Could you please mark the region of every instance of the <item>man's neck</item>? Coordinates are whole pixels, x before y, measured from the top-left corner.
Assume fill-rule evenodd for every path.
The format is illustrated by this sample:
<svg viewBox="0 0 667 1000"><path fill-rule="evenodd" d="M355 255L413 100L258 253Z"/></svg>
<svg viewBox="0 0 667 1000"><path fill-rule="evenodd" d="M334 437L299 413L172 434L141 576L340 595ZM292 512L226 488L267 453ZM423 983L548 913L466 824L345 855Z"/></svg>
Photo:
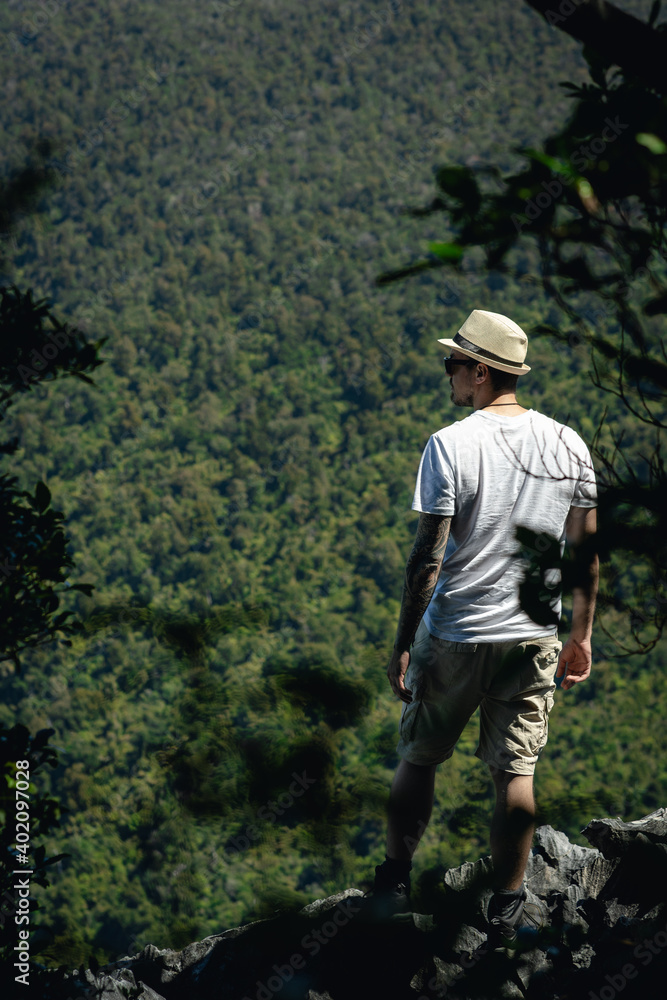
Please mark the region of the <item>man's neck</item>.
<svg viewBox="0 0 667 1000"><path fill-rule="evenodd" d="M474 407L474 411L481 410L488 412L508 416L516 416L528 411L517 402L515 394L511 393L504 393L496 396L483 398L475 402Z"/></svg>

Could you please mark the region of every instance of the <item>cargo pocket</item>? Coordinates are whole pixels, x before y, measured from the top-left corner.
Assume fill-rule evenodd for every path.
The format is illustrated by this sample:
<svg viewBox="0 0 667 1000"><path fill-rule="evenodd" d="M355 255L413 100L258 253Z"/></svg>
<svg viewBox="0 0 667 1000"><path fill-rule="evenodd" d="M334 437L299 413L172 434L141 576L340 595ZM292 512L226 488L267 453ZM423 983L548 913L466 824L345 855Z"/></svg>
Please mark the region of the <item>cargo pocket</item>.
<svg viewBox="0 0 667 1000"><path fill-rule="evenodd" d="M549 643L540 644L541 648L535 659L539 667L546 670L553 666L555 668L563 644L557 640Z"/></svg>
<svg viewBox="0 0 667 1000"><path fill-rule="evenodd" d="M537 756L544 748L547 742L548 736L548 720L549 714L554 704L554 696L552 691L549 691L546 696L545 703L540 715L541 716L540 723L538 730L534 735L534 741L531 746L532 753Z"/></svg>
<svg viewBox="0 0 667 1000"><path fill-rule="evenodd" d="M417 721L422 706L422 702L413 698L412 702L408 704L404 704L399 725L399 734L400 738L403 743L410 743L414 738Z"/></svg>

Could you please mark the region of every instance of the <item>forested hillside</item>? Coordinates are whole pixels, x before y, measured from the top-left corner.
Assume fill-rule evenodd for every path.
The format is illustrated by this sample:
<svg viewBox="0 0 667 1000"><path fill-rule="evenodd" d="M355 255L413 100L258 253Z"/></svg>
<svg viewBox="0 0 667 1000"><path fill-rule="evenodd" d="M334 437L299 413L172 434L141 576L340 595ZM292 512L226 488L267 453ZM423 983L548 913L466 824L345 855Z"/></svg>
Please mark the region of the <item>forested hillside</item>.
<svg viewBox="0 0 667 1000"><path fill-rule="evenodd" d="M42 924L53 932L45 959L69 964L114 958L149 943L177 947L293 902L363 884L384 854L384 806L394 765L399 711L384 674L397 623L403 572L418 515L409 510L419 458L431 432L468 412L452 408L437 337L453 334L473 307L505 312L527 329L560 317L542 292L530 252L519 260L519 277L485 275L468 259L459 274L428 274L378 290L378 274L422 257L429 240L448 238L440 223L402 214L433 195L433 168L443 162L515 167L519 145L535 146L567 113L569 98L557 83L588 78L577 47L519 2L407 0L374 4L260 0L54 3L7 3L0 14L5 85L0 156L6 174L47 138L58 184L6 242L6 280L52 300L57 314L106 342L94 387L77 381L35 388L13 407L4 432L19 435L20 449L5 463L27 488L41 477L67 518L76 577L96 589L69 602L89 631L69 649L45 648L26 656L22 676L2 662L0 723L54 728L61 761L49 787L68 811L50 849L71 854L39 895ZM598 633L593 678L579 689L559 694L536 784L542 818L574 837L593 815L639 816L667 803L664 643L644 657L615 657L626 623L608 617L611 640ZM625 447L640 447L651 435L616 399L591 385L587 351L534 338L519 400L573 426L590 442L606 408L605 435L624 433ZM436 811L417 858L416 872L435 872L487 852L491 781L475 757L476 720L438 780ZM626 2L623 8L646 18L650 3Z"/></svg>

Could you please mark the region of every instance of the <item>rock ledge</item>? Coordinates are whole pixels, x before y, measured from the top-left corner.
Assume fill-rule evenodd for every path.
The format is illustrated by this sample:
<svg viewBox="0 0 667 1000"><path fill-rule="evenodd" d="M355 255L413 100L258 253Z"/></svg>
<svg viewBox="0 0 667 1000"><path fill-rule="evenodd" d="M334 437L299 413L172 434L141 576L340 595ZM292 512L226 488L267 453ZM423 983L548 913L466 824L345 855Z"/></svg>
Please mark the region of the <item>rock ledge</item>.
<svg viewBox="0 0 667 1000"><path fill-rule="evenodd" d="M299 912L251 923L195 942L178 952L149 945L138 953L95 971L76 971L44 983L43 1000L278 1000L387 1000L486 997L490 1000L519 997L579 1000L653 1000L665 995L667 976L667 809L660 809L640 820L595 819L582 831L592 846L587 848L571 844L566 836L548 826L539 827L526 874L528 889L548 904L552 924L542 937L523 937L515 954L489 952L486 945L485 909L490 893L490 857L448 871L442 884L422 893L421 908L429 911L404 920L373 924L358 918L360 890L351 889L312 903Z"/></svg>

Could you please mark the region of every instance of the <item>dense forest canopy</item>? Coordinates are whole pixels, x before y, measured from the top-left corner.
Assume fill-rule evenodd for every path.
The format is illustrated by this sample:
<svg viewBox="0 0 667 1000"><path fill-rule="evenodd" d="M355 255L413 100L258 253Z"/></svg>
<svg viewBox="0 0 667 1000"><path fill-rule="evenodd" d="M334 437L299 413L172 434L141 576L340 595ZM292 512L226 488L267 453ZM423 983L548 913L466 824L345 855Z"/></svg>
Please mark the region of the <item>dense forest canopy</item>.
<svg viewBox="0 0 667 1000"><path fill-rule="evenodd" d="M49 139L56 186L4 241L6 279L52 300L59 315L105 343L94 386L74 381L36 386L13 406L5 430L20 437L10 468L26 489L43 479L67 521L76 576L95 588L69 602L88 629L70 648L35 649L20 676L3 662L1 723L55 728L61 765L42 780L68 811L51 849L71 854L39 897L50 962L114 958L146 943L176 947L286 904L362 883L383 853L384 805L395 756L398 709L385 680L386 659L394 638L404 565L417 519L410 507L420 452L432 432L455 418L436 338L455 331L473 307L508 313L527 330L561 320L537 279L537 253L522 251L515 276L488 276L473 254L458 272L424 274L403 285L377 289L375 276L421 257L429 241L448 239L441 219L412 219L401 210L433 196L433 169L441 162L516 168L519 146L537 146L565 117L571 100L558 81L588 79L580 50L520 2L435 3L429 0L360 4L261 2L71 4L54 2L36 6L9 2L0 13L6 81L0 153L4 173L20 165L40 139ZM541 818L573 835L596 813L634 818L666 802L665 730L654 722L666 695L664 644L645 657L614 658L629 625L619 617L597 638L593 678L558 703L536 785ZM590 442L604 412L606 433L623 434L628 447L648 446L649 432L591 382L586 346L534 338L519 400L570 424ZM474 720L438 789L436 811L418 858L422 871L441 869L487 852L489 778L471 754L476 741ZM299 797L286 791L304 771L310 780ZM646 19L649 4L633 2L623 8ZM288 808L268 805L292 794Z"/></svg>

